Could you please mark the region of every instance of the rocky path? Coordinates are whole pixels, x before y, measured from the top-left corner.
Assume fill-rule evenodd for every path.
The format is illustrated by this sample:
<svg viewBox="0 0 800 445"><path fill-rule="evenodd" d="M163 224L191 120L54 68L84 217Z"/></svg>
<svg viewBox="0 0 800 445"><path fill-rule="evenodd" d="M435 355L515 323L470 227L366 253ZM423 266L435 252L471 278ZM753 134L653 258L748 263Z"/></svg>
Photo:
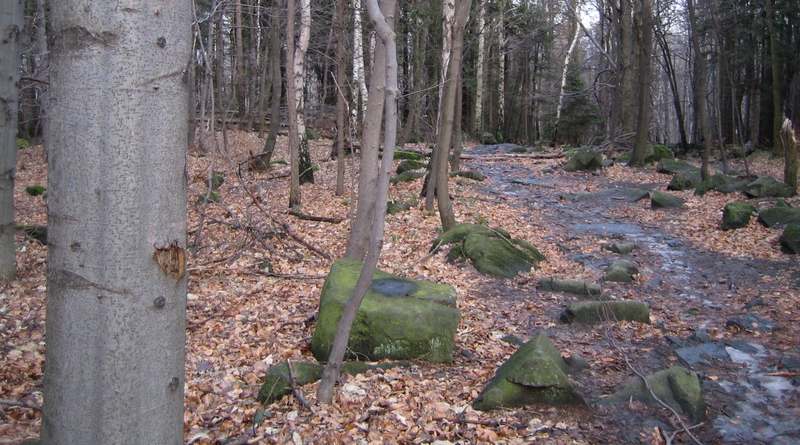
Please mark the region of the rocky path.
<svg viewBox="0 0 800 445"><path fill-rule="evenodd" d="M700 373L708 412L707 420L696 431L708 443L787 444L800 442L800 380L797 376L800 357L796 342L793 352L780 351L773 345L774 336L789 320L773 320L759 314L767 303L758 297L742 303L741 295L765 294L784 286L797 287L800 282L800 268L797 263L733 257L696 248L674 231L658 225L649 225L617 216L613 210L628 206L642 206L637 200L643 192L666 184L634 184L616 183L601 177L591 178L602 183L600 189L591 193L568 193L580 189L589 173L566 174L555 165L539 168L512 162L487 162L476 159L467 165L489 177L483 191L489 197L506 202L530 212L536 211L544 215L547 239L559 244L570 259L599 275L619 254L585 247L622 239L635 243L636 249L627 257L638 265L644 278L633 284L604 283L604 290L611 298L622 297L648 302L656 325L663 335L640 341L632 336L625 349L636 367L647 372L679 364ZM596 415L619 427L620 440L636 443L642 438L642 430L663 424L670 417L664 412L653 411L633 415L620 406L614 409L597 408ZM549 335L565 344L584 345L583 351L590 359L606 355L611 347L602 327L584 328L552 323L547 329ZM610 386L596 383L593 379L608 376L613 380L633 373L625 367L609 370L593 366L588 377L578 378L590 403L602 401ZM509 147L476 147L471 154L488 155L508 151ZM521 318L518 322L532 334L541 327ZM553 303L547 310L555 319L560 305ZM505 287L505 295L515 295L512 287ZM768 279L781 276L790 283Z"/></svg>

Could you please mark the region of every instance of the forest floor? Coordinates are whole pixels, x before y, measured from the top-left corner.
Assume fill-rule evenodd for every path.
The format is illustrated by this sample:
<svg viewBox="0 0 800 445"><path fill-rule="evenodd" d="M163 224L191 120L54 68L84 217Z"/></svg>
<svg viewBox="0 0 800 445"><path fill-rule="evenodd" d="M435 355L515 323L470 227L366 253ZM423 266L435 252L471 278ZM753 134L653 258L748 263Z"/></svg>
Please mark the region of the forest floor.
<svg viewBox="0 0 800 445"><path fill-rule="evenodd" d="M447 264L444 251L425 259L439 228L439 218L418 208L387 217L387 232L379 267L387 272L450 284L457 289L462 319L455 338L458 350L452 365L416 363L409 367L373 371L347 378L332 406L315 405L316 384L301 388L312 409L306 409L291 395L263 408L255 398L267 368L282 361L308 359L320 289L331 262L283 234L282 222L288 223L299 237L334 258L344 254L352 193L334 197L335 161L328 161L330 140L311 141L312 157L320 166L315 183L303 186L303 211L310 214L343 219L341 224L301 220L288 214L288 178L281 177L286 166L255 174L242 167L243 182L237 178L238 164L260 150L262 141L251 133L231 132L228 155L189 156L189 293L188 297L185 430L188 443L426 443L440 440L458 443L662 443L657 428L670 432L677 428L667 411L635 402L614 406L595 403L634 375L626 360L644 374L679 363L675 348L688 345L692 333L729 354L712 363L694 363L701 375L708 408L707 421L692 431L706 443L798 443L800 407L797 371L786 371L786 364L800 357L800 267L796 259L782 253L776 243L781 231L762 227L753 219L747 227L732 232L718 229L724 204L744 197L711 192L700 198L689 192L675 192L686 200L685 210L650 210L647 200L630 203L614 192L628 186L664 189L670 178L650 168L634 169L614 164L597 174L563 172L560 159L470 159L466 165L489 176L483 183L460 178L451 181L457 220L501 227L538 247L548 258L538 269L506 281L483 276L468 264ZM4 286L0 295L0 399L40 407L44 341L46 247L19 235L18 279ZM574 378L589 406L580 408L533 407L481 413L469 405L515 347L500 339L509 334L524 338L544 330L563 354L584 356L590 366ZM651 306L651 324L621 323L580 328L558 322L559 311L573 297L536 290L537 279L545 277L600 279L604 267L615 257L603 247L619 237L634 241L638 248L630 255L642 272L633 284L603 283L606 295L645 301ZM24 192L27 186L46 183L46 167L41 146L20 151L16 186L17 218L19 224L46 224L45 201ZM0 443L15 443L38 435L41 415L35 408L0 406ZM730 316L752 314L774 323L770 329L732 329L725 326ZM209 170L225 172L220 202L203 204ZM391 186L392 199L413 200L418 196L422 180ZM761 155L750 162L752 171L780 177L780 162ZM281 139L274 159L288 159ZM348 186L352 185L353 162L348 158Z"/></svg>

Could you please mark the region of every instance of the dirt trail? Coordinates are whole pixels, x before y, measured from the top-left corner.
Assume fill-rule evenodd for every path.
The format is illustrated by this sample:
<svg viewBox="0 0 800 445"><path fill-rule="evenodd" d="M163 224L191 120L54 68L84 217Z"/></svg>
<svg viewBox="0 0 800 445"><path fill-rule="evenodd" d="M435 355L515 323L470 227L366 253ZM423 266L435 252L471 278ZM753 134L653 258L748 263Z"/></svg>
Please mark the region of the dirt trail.
<svg viewBox="0 0 800 445"><path fill-rule="evenodd" d="M604 288L609 295L640 300L649 303L663 335L638 342L631 338L628 352L637 367L647 372L679 363L701 373L709 418L698 430L706 442L784 444L800 442L800 425L796 421L800 412L800 382L795 373L780 373L794 358L773 350L770 344L772 329L779 329L779 324L749 312L758 308L759 300L743 310L735 297L745 290L767 293L779 286L777 280L764 280L787 272L795 287L800 281L800 268L797 263L738 258L695 248L673 231L657 225L647 225L612 215L612 210L625 206L642 206L636 200L639 190L657 188L661 184L628 184L612 182L601 176L591 178L601 186L597 192L572 194L566 192L580 189L588 174L566 174L558 167L536 168L509 162L483 162L474 159L468 165L489 177L482 191L528 212L540 209L546 221L547 239L568 241L562 246L569 258L599 276L604 268L618 256L608 251L582 248L606 240L622 238L634 242L638 248L630 255L646 278L640 283L629 285L605 284ZM610 346L603 337L602 328L581 328L558 324L549 326L548 334L564 343L585 346L582 350L591 359L607 354ZM657 417L630 415L625 409L613 410L598 408L596 414L618 428L619 439L633 443L640 441L642 429L662 424ZM613 374L612 380L631 372L624 368L612 370L601 369L577 380L589 394L589 400L599 401L611 385L596 384L592 379ZM737 315L751 316L744 321L758 320L763 325L751 332L743 331L724 338L710 338L708 330L726 332L726 322ZM509 146L485 147L475 148L470 154L486 155L509 150ZM689 325L695 334L688 338L675 335L673 327ZM549 315L557 317L558 306L548 308ZM518 321L528 324L529 335L538 329L525 320ZM506 294L513 294L513 289L503 286Z"/></svg>

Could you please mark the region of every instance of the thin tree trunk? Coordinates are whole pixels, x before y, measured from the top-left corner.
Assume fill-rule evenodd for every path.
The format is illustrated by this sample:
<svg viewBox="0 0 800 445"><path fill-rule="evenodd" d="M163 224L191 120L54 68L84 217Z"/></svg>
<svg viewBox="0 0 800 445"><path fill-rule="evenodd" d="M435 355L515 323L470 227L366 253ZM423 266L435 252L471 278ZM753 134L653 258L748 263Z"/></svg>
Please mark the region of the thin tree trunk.
<svg viewBox="0 0 800 445"><path fill-rule="evenodd" d="M486 0L478 0L479 4L478 19L477 23L478 29L478 46L476 62L476 77L474 129L473 133L480 139L482 137L483 127L482 111L483 103L484 79L485 53L485 30L484 32L485 22L486 6L485 4Z"/></svg>
<svg viewBox="0 0 800 445"><path fill-rule="evenodd" d="M0 280L12 280L16 275L16 261L14 207L14 182L16 167L17 147L16 143L18 122L18 97L17 84L19 77L20 49L20 38L23 20L23 5L21 0L7 0L7 5L0 10L0 79Z"/></svg>
<svg viewBox="0 0 800 445"><path fill-rule="evenodd" d="M362 31L362 16L361 18L362 5L361 0L353 0L353 6L354 10L353 15L354 22L353 35L353 78L360 94L360 101L355 99L356 95L354 93L354 103L353 112L362 114L358 116L359 120L366 116L368 99L368 94L364 66L363 32Z"/></svg>
<svg viewBox="0 0 800 445"><path fill-rule="evenodd" d="M780 140L780 134L783 116L782 103L782 88L781 63L779 49L780 44L777 31L775 28L775 15L774 0L765 0L766 18L768 28L770 52L770 60L772 79L771 87L773 108L772 113L773 134L772 138L773 146L773 152L775 156L780 156L782 152Z"/></svg>
<svg viewBox="0 0 800 445"><path fill-rule="evenodd" d="M271 65L272 75L272 90L269 134L265 142L263 152L265 155L262 160L268 168L273 155L281 122L281 117L280 113L281 107L282 80L281 67L280 16L278 11L281 7L281 0L273 0L273 7L271 13L271 21L270 42L272 57ZM289 74L289 70L287 70L287 75ZM289 96L287 93L287 102Z"/></svg>
<svg viewBox="0 0 800 445"><path fill-rule="evenodd" d="M246 90L247 86L246 75L246 66L244 54L243 28L244 26L242 15L242 0L235 0L235 12L234 16L235 24L235 62L234 66L235 72L235 78L234 89L240 122L240 127L244 128L246 117L246 102L247 94Z"/></svg>
<svg viewBox="0 0 800 445"><path fill-rule="evenodd" d="M50 144L48 163L48 220L47 337L42 442L48 444L183 444L183 400L185 380L186 218L187 86L182 78L191 47L192 8L188 0L159 3L159 15L148 11L130 12L114 2L92 2L91 14L85 13L83 0L50 1L52 13L50 92L52 98L46 137Z"/></svg>
<svg viewBox="0 0 800 445"><path fill-rule="evenodd" d="M700 42L700 36L698 28L694 0L687 0L687 8L689 16L691 45L694 58L693 83L694 87L694 112L699 132L702 136L703 140L703 144L701 174L702 179L705 180L710 176L709 169L709 156L712 144L711 135L706 109L707 105L706 93L707 89L706 68L706 58L701 49Z"/></svg>
<svg viewBox="0 0 800 445"><path fill-rule="evenodd" d="M287 103L289 127L289 142L290 168L291 172L290 177L289 208L299 208L301 204L300 185L299 138L297 96L297 79L295 41L295 30L296 0L287 0L287 23L286 27L287 51L286 71L287 75ZM302 88L302 76L299 84Z"/></svg>
<svg viewBox="0 0 800 445"><path fill-rule="evenodd" d="M445 95L443 99L440 127L437 143L437 150L441 151L438 168L436 187L436 196L443 230L448 230L456 224L455 217L449 195L448 185L449 179L447 168L447 154L451 146L453 134L457 91L462 59L464 30L469 14L471 0L460 0L456 8L452 24L452 51L447 71Z"/></svg>
<svg viewBox="0 0 800 445"><path fill-rule="evenodd" d="M353 293L344 308L338 324L328 363L325 368L318 392L318 400L322 403L332 403L334 384L338 379L342 362L345 354L353 321L372 281L383 243L385 218L389 184L389 173L392 167L397 130L397 107L398 83L397 52L393 27L393 18L397 0L383 0L383 14L377 0L368 0L368 10L385 49L385 70L384 151L376 190L374 219L370 234L369 249Z"/></svg>
<svg viewBox="0 0 800 445"><path fill-rule="evenodd" d="M794 193L797 193L798 159L798 152L797 139L790 118L785 118L782 128L780 137L782 142L784 153L784 182L792 189Z"/></svg>
<svg viewBox="0 0 800 445"><path fill-rule="evenodd" d="M570 29L573 36L565 56L564 61L561 78L558 102L556 110L556 114L552 139L552 143L554 144L558 142L558 129L563 108L566 89L568 70L574 51L579 39L579 31L578 22L580 21L578 8L575 8L570 25Z"/></svg>
<svg viewBox="0 0 800 445"><path fill-rule="evenodd" d="M345 192L345 127L346 99L344 95L345 81L345 67L346 63L345 58L346 54L345 41L346 34L344 25L345 13L345 0L336 0L336 7L335 23L336 33L336 83L339 87L335 89L336 95L336 126L337 130L336 141L337 172L335 192L336 196L342 196Z"/></svg>
<svg viewBox="0 0 800 445"><path fill-rule="evenodd" d="M452 171L460 171L460 163L463 146L463 74L459 73L456 90L456 98L454 116L454 127L452 141L452 154L450 158L451 168Z"/></svg>
<svg viewBox="0 0 800 445"><path fill-rule="evenodd" d="M309 46L311 22L311 0L300 0L301 10L301 24L299 40L296 50L294 63L295 77L295 89L297 113L296 115L299 146L298 151L299 173L299 184L314 183L314 177L307 137L305 118L305 98L304 89L306 77L305 60L307 51ZM297 194L299 199L300 192L298 187Z"/></svg>
<svg viewBox="0 0 800 445"><path fill-rule="evenodd" d="M688 150L688 139L685 124L685 120L679 91L677 81L676 74L669 45L664 35L659 30L658 39L658 43L661 50L664 61L665 69L668 79L673 101L673 106L675 111L677 123L681 141L681 145L684 151Z"/></svg>
<svg viewBox="0 0 800 445"><path fill-rule="evenodd" d="M629 165L643 166L650 150L649 131L651 111L650 85L651 81L652 29L653 8L651 0L639 0L641 9L638 15L637 37L638 49L638 82L637 127L634 146Z"/></svg>
<svg viewBox="0 0 800 445"><path fill-rule="evenodd" d="M217 87L218 93L217 105L219 110L223 145L223 152L228 153L227 121L227 109L224 67L225 54L224 53L224 11L220 9L217 27L216 58ZM216 141L216 133L214 137Z"/></svg>
<svg viewBox="0 0 800 445"><path fill-rule="evenodd" d="M382 111L385 107L386 69L386 49L381 38L376 43L373 60L376 61L370 80L369 100L367 104L363 127L356 213L346 251L346 257L362 261L367 254L369 246L369 232L374 223L375 208L377 204L371 191L376 190L378 182L378 162L379 148L382 120ZM385 15L387 20L394 20L394 13ZM384 9L389 7L383 3Z"/></svg>

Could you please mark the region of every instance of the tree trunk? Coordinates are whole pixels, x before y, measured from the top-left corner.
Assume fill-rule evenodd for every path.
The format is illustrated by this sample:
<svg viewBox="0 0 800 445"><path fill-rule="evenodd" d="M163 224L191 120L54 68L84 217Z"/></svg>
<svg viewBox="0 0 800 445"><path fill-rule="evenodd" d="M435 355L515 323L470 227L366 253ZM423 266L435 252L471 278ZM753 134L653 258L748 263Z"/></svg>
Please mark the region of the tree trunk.
<svg viewBox="0 0 800 445"><path fill-rule="evenodd" d="M707 88L706 69L706 58L701 49L700 42L700 36L698 28L694 0L687 0L687 8L689 16L690 32L690 37L694 59L693 79L694 91L694 110L695 118L699 132L702 136L703 140L703 147L702 157L701 176L703 180L709 178L709 157L712 142L710 128L708 121L706 95Z"/></svg>
<svg viewBox="0 0 800 445"><path fill-rule="evenodd" d="M362 116L357 116L359 121L366 116L368 100L368 94L365 75L364 64L363 34L362 27L362 16L361 18L362 5L361 0L353 0L353 17L354 21L353 36L353 78L360 96L360 100L355 99L358 95L354 94L354 103L353 112Z"/></svg>
<svg viewBox="0 0 800 445"><path fill-rule="evenodd" d="M346 130L345 126L346 100L344 87L346 86L345 77L346 56L345 37L345 29L344 25L346 0L336 0L336 13L335 17L336 39L336 102L336 127L337 131L336 142L337 171L335 192L336 196L343 196L345 192L345 134Z"/></svg>
<svg viewBox="0 0 800 445"><path fill-rule="evenodd" d="M660 50L661 49L666 75L668 79L673 101L673 106L675 111L678 129L680 135L681 145L684 151L688 150L688 139L686 131L684 114L681 102L680 92L678 90L677 75L675 71L670 48L666 38L659 28L657 39Z"/></svg>
<svg viewBox="0 0 800 445"><path fill-rule="evenodd" d="M652 30L652 23L653 11L652 0L639 0L641 9L637 19L637 38L639 59L638 64L638 82L637 127L634 146L629 165L643 166L650 150L649 137L649 130L651 110L650 88L651 78Z"/></svg>
<svg viewBox="0 0 800 445"><path fill-rule="evenodd" d="M296 0L287 0L287 23L286 27L287 51L286 71L287 75L287 103L289 127L289 135L288 139L290 160L290 179L289 208L297 208L301 206L300 184L299 135L297 105L297 79L295 41L295 30ZM299 82L302 89L302 75Z"/></svg>
<svg viewBox="0 0 800 445"><path fill-rule="evenodd" d="M376 43L373 60L374 70L370 78L369 99L363 125L357 205L355 217L353 222L346 252L346 257L362 261L368 253L370 230L374 222L375 209L377 205L372 191L376 189L378 182L378 169L379 148L382 120L382 111L385 107L386 69L386 47L380 38ZM394 14L386 12L385 17L393 27ZM388 4L382 3L382 10L388 11Z"/></svg>
<svg viewBox="0 0 800 445"><path fill-rule="evenodd" d="M784 182L791 187L795 194L797 191L798 162L797 143L797 139L790 119L786 118L783 124L780 136L784 152L785 169L784 170Z"/></svg>
<svg viewBox="0 0 800 445"><path fill-rule="evenodd" d="M294 62L295 78L295 91L297 112L296 116L297 120L297 128L299 145L298 150L299 174L299 184L314 183L313 167L311 162L305 120L305 99L304 88L306 77L305 61L310 39L311 15L311 5L310 0L301 0L301 24L299 40ZM298 198L300 193L298 187L297 192Z"/></svg>
<svg viewBox="0 0 800 445"><path fill-rule="evenodd" d="M781 73L782 67L779 52L779 46L780 44L777 31L775 28L775 15L774 0L765 0L766 18L769 36L770 60L772 79L771 87L772 97L772 118L773 130L772 134L773 152L775 156L780 156L782 152L780 140L780 134L783 116L782 103L782 78Z"/></svg>
<svg viewBox="0 0 800 445"><path fill-rule="evenodd" d="M553 133L552 142L554 144L558 142L558 129L563 108L564 102L568 70L575 48L579 39L579 32L578 21L580 20L578 8L574 8L570 25L570 30L572 38L564 59L564 63L562 71L559 94Z"/></svg>
<svg viewBox="0 0 800 445"><path fill-rule="evenodd" d="M333 396L333 389L338 378L349 338L352 325L359 307L371 284L383 243L385 218L389 184L389 174L392 167L397 130L397 107L398 85L397 53L393 23L396 0L382 0L383 7L378 7L378 0L368 0L368 10L385 49L385 71L384 150L375 196L376 203L369 241L369 249L353 293L344 308L338 324L328 363L325 368L318 392L318 400L322 403L331 403ZM372 65L377 69L378 58Z"/></svg>
<svg viewBox="0 0 800 445"><path fill-rule="evenodd" d="M452 147L450 161L451 171L460 171L460 162L463 149L463 74L459 73L456 90L456 98L454 116L454 127L452 141Z"/></svg>
<svg viewBox="0 0 800 445"><path fill-rule="evenodd" d="M484 32L485 22L486 6L485 4L486 0L479 0L477 28L478 34L478 45L476 61L476 79L474 129L473 133L479 140L482 136L483 128L482 110L483 102L484 78L485 52L485 30Z"/></svg>
<svg viewBox="0 0 800 445"><path fill-rule="evenodd" d="M240 122L240 127L243 128L246 120L246 105L247 91L246 66L244 52L243 29L244 25L242 15L242 0L235 0L235 12L234 16L235 24L235 62L234 66L235 72L235 94Z"/></svg>
<svg viewBox="0 0 800 445"><path fill-rule="evenodd" d="M52 13L50 92L52 98L46 137L50 143L48 161L48 224L47 335L42 442L48 444L183 444L183 398L185 381L186 225L187 86L181 76L190 55L192 14L189 1L149 2L147 8L127 10L114 2L63 0L50 2Z"/></svg>
<svg viewBox="0 0 800 445"><path fill-rule="evenodd" d="M17 146L16 142L18 123L18 98L17 83L19 79L20 47L19 40L23 19L23 8L22 0L8 0L0 12L0 46L0 241L0 280L12 280L16 274L15 222L14 217L14 181L16 168Z"/></svg>
<svg viewBox="0 0 800 445"><path fill-rule="evenodd" d="M271 15L271 19L270 42L272 59L271 63L272 91L270 117L270 125L269 134L265 142L263 152L265 156L262 160L268 168L273 155L281 122L281 103L282 83L281 66L280 15L278 11L281 7L281 0L273 0L273 7ZM287 93L287 102L289 97Z"/></svg>
<svg viewBox="0 0 800 445"><path fill-rule="evenodd" d="M456 7L452 23L452 50L445 82L446 87L441 107L441 118L437 141L437 151L440 151L438 166L436 186L436 197L443 230L448 230L456 224L455 217L449 195L448 185L449 181L447 155L452 143L454 127L455 111L463 48L464 29L469 15L471 0L461 0Z"/></svg>

